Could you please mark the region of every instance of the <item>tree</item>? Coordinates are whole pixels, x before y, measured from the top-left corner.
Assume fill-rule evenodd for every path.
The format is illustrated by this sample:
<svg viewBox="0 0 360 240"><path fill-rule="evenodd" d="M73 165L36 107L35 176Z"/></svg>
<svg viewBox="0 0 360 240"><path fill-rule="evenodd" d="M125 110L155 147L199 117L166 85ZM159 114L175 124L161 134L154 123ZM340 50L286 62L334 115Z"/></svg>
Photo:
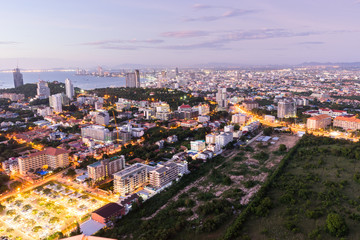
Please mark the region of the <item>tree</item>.
<svg viewBox="0 0 360 240"><path fill-rule="evenodd" d="M74 169L70 168L65 174L65 176L73 177L76 176L76 171Z"/></svg>
<svg viewBox="0 0 360 240"><path fill-rule="evenodd" d="M270 136L273 132L273 128L269 127L268 127L264 129L263 132L265 136Z"/></svg>
<svg viewBox="0 0 360 240"><path fill-rule="evenodd" d="M286 152L287 148L286 145L282 144L280 144L278 151L281 152Z"/></svg>
<svg viewBox="0 0 360 240"><path fill-rule="evenodd" d="M326 220L326 228L332 236L341 237L347 235L349 230L347 225L343 217L336 213L329 213Z"/></svg>

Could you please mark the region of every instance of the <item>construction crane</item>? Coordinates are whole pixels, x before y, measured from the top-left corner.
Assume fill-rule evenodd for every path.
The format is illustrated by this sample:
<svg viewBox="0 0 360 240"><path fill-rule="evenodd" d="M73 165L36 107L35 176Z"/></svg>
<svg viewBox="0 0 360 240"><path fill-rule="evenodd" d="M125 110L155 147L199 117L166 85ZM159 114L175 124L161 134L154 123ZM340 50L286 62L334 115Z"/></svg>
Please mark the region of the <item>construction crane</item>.
<svg viewBox="0 0 360 240"><path fill-rule="evenodd" d="M115 111L112 111L113 113L115 125L117 134L116 141L119 142L120 141L119 138L119 132L116 120Z"/></svg>

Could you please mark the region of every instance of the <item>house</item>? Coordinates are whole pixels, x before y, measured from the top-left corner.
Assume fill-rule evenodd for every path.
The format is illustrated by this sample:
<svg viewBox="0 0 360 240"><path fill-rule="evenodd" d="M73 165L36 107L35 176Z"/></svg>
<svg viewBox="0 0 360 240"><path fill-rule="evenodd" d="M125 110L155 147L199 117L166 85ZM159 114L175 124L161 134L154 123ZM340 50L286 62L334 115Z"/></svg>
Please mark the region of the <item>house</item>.
<svg viewBox="0 0 360 240"><path fill-rule="evenodd" d="M92 212L91 217L94 220L100 223L108 225L112 220L120 217L123 215L125 215L125 208L122 206L116 203L110 203Z"/></svg>

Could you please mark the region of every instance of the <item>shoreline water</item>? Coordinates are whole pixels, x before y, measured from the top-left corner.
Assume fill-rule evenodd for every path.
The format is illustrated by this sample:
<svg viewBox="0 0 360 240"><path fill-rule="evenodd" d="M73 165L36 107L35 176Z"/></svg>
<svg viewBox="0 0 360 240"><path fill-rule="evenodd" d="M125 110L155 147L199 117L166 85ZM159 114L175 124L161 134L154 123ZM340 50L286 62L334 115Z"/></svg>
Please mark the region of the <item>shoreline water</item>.
<svg viewBox="0 0 360 240"><path fill-rule="evenodd" d="M98 88L115 87L125 87L125 77L101 77L89 75L76 75L74 70L73 72L53 71L55 72L22 72L23 76L24 84L31 83L36 83L40 80L49 81L49 82L56 81L64 83L66 78L68 78L73 82L74 87L78 87L82 89L87 90ZM6 89L14 87L13 78L13 74L10 72L0 72L0 89ZM144 79L141 80L144 81Z"/></svg>

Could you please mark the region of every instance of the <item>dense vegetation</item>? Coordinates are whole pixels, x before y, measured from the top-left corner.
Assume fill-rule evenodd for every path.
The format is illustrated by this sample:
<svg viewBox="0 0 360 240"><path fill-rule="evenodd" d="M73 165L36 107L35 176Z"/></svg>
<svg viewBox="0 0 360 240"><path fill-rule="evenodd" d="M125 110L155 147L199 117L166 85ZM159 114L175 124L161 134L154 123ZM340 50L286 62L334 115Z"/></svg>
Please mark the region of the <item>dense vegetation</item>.
<svg viewBox="0 0 360 240"><path fill-rule="evenodd" d="M111 103L115 103L118 98L123 98L127 99L140 101L141 100L158 101L162 101L167 102L172 110L176 110L180 105L184 104L188 104L192 106L200 103L205 101L203 97L194 97L190 94L181 91L162 88L158 89L146 88L126 88L120 87L122 88L104 88L92 90L91 92L95 93L99 96L104 97L102 96L109 95L108 102Z"/></svg>
<svg viewBox="0 0 360 240"><path fill-rule="evenodd" d="M167 190L143 203L142 207L132 211L127 215L118 221L113 229L102 230L96 235L119 239L119 236L124 236L130 239L130 234L133 239L170 239L176 236L176 233L186 228L191 227L191 223L185 220L194 213L189 209L179 212L176 208L184 207L185 209L193 206L195 202L186 193L182 194L178 200L170 202L166 208L162 210L153 218L144 221L140 219L149 217L165 204L181 190L201 177L207 174L216 166L222 163L224 158L220 156L216 156L213 160L201 165L194 161L190 164L194 166L190 166L193 170L189 175L185 175L179 182L175 183ZM215 226L223 221L231 212L230 204L226 201L211 200L206 202L199 207L198 214L205 216L208 220L203 225L202 231L206 232L212 230ZM212 196L199 196L199 198L210 199ZM190 191L198 191L195 189L190 189Z"/></svg>
<svg viewBox="0 0 360 240"><path fill-rule="evenodd" d="M360 204L359 195L360 173L359 169L360 153L360 144L343 141L306 135L285 157L278 168L267 181L254 199L229 228L224 236L224 239L270 239L333 239L346 236L350 239L359 239L358 225L360 220Z"/></svg>
<svg viewBox="0 0 360 240"><path fill-rule="evenodd" d="M24 94L26 98L31 97L35 97L37 93L37 84L32 83L29 83L25 84L16 88L2 89L0 89L0 93L11 93ZM65 91L65 83L49 82L48 85L49 86L51 95L59 93L64 93ZM75 91L79 91L79 89L75 87Z"/></svg>

